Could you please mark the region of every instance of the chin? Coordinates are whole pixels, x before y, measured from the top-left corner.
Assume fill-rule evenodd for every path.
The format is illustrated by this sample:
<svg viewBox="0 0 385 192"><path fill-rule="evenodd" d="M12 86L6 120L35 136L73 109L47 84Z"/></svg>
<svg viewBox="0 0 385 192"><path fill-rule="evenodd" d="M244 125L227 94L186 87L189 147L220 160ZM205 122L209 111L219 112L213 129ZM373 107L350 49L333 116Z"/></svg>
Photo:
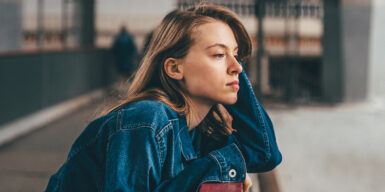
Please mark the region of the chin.
<svg viewBox="0 0 385 192"><path fill-rule="evenodd" d="M236 103L237 99L237 97L233 98L229 98L221 102L222 104L227 105L231 105Z"/></svg>

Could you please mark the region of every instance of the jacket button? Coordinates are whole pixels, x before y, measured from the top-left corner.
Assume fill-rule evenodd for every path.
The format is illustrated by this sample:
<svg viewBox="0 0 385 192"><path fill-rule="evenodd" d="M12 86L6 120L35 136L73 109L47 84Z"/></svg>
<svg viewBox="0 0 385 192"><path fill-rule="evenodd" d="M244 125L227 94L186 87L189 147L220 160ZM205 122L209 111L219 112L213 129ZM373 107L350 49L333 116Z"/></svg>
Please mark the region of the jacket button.
<svg viewBox="0 0 385 192"><path fill-rule="evenodd" d="M231 169L229 172L229 176L232 178L234 178L236 175L236 170L235 169Z"/></svg>

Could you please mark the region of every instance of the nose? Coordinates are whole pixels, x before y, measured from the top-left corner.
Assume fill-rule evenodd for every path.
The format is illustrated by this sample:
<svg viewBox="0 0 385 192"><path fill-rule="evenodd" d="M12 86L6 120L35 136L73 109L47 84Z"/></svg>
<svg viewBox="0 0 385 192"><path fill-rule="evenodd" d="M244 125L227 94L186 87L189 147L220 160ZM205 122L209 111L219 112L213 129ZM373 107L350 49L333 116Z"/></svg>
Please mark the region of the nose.
<svg viewBox="0 0 385 192"><path fill-rule="evenodd" d="M243 69L239 62L237 60L233 55L230 59L230 64L228 69L228 73L231 74L237 74L241 73Z"/></svg>

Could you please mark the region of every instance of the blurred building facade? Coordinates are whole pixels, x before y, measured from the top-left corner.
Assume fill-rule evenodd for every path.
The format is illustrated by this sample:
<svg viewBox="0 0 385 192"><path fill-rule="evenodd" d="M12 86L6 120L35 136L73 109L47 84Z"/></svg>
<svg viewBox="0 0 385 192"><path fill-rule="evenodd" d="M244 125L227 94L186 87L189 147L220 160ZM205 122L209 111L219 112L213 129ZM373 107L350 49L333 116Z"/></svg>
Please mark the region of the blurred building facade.
<svg viewBox="0 0 385 192"><path fill-rule="evenodd" d="M225 6L237 13L249 32L253 42L253 54L246 68L259 96L266 100L295 104L320 102L333 103L356 101L362 101L380 94L384 95L384 79L380 79L384 70L384 57L382 53L385 49L383 34L384 4L381 0L246 0L239 1L220 0L211 0L206 3ZM192 0L86 0L0 0L0 13L2 25L0 29L0 62L8 63L9 51L16 52L14 59L28 51L40 51L40 55L48 55L44 51L54 50L58 53L79 48L94 48L105 50L107 55L113 39L122 25L127 27L134 36L140 50L147 34L156 27L166 13L175 8L186 7L200 2ZM11 70L7 68L3 64L3 71Z"/></svg>
<svg viewBox="0 0 385 192"><path fill-rule="evenodd" d="M42 0L0 0L0 19L2 26L0 30L0 88L2 92L0 102L0 146L3 140L25 132L31 127L38 127L36 122L46 122L52 120L54 116L62 114L56 107L62 103L108 86L115 79L113 68L110 64L111 56L108 50L95 47L95 7L94 0L84 0L80 1L70 0L54 0L50 1ZM24 123L26 119L35 119L31 122Z"/></svg>

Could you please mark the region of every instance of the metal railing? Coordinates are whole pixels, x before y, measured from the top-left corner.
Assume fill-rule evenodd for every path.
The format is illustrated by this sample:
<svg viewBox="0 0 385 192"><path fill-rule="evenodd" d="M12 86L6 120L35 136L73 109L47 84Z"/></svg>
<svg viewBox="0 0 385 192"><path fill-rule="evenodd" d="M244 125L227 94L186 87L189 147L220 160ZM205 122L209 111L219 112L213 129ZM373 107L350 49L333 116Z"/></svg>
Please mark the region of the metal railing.
<svg viewBox="0 0 385 192"><path fill-rule="evenodd" d="M230 0L212 0L208 1L186 0L178 0L176 5L180 8L183 7L187 7L198 4L202 2L209 4L213 4L223 6L229 8L240 16L253 16L256 14L255 7L258 2L264 1L266 17L285 17L283 18L293 17L297 15L300 17L322 18L323 14L322 1L318 0L255 0L240 0L236 1Z"/></svg>
<svg viewBox="0 0 385 192"><path fill-rule="evenodd" d="M244 0L240 1L218 0L212 0L205 3L210 4L220 5L228 8L238 14L242 18L246 18L254 17L257 29L255 34L252 37L256 43L255 44L253 57L247 65L249 75L253 81L257 94L261 96L290 103L304 103L320 100L322 94L321 85L322 46L323 4L323 0ZM191 6L201 2L192 0L178 0L177 5L179 8Z"/></svg>

